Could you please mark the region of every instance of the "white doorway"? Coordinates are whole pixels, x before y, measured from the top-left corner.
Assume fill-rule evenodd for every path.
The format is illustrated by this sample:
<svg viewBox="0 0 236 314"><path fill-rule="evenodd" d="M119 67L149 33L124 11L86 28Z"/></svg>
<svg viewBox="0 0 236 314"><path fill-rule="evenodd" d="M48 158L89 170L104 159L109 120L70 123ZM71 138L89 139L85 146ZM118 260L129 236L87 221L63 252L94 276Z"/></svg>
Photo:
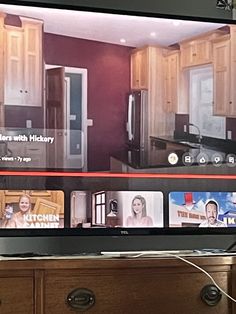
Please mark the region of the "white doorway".
<svg viewBox="0 0 236 314"><path fill-rule="evenodd" d="M64 132L63 130L64 137L63 146L64 156L64 168L70 168L77 169L84 172L87 171L87 125L88 127L87 118L87 69L68 67L64 67ZM48 69L62 68L62 66L54 65L46 65L45 68Z"/></svg>

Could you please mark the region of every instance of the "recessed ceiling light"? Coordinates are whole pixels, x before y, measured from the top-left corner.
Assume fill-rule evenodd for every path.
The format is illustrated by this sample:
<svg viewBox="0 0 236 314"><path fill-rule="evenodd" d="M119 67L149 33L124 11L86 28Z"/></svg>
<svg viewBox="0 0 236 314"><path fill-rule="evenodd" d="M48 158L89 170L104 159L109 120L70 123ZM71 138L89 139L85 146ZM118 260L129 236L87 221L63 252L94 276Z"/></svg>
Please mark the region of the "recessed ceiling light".
<svg viewBox="0 0 236 314"><path fill-rule="evenodd" d="M175 26L179 26L180 25L180 21L176 20L174 21L173 22L174 27Z"/></svg>
<svg viewBox="0 0 236 314"><path fill-rule="evenodd" d="M126 43L126 39L122 38L120 40L121 43Z"/></svg>
<svg viewBox="0 0 236 314"><path fill-rule="evenodd" d="M150 35L152 37L156 37L156 32L151 32Z"/></svg>

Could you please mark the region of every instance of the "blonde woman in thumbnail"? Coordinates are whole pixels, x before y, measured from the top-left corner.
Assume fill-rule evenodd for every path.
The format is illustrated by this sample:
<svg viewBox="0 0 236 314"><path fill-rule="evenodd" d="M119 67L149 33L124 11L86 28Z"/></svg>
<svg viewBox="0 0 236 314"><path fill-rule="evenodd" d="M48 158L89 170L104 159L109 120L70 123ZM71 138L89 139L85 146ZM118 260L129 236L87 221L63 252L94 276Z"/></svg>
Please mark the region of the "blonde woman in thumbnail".
<svg viewBox="0 0 236 314"><path fill-rule="evenodd" d="M13 218L7 219L5 217L2 227L5 228L27 228L28 226L27 220L26 219L26 215L28 215L31 211L31 199L29 195L25 194L24 194L20 196L19 203L19 211L13 214L12 217Z"/></svg>
<svg viewBox="0 0 236 314"><path fill-rule="evenodd" d="M145 198L140 195L136 195L133 199L131 204L131 208L132 216L128 216L126 223L126 226L133 227L144 227L153 226L153 222L151 217L147 216L146 209L146 202Z"/></svg>

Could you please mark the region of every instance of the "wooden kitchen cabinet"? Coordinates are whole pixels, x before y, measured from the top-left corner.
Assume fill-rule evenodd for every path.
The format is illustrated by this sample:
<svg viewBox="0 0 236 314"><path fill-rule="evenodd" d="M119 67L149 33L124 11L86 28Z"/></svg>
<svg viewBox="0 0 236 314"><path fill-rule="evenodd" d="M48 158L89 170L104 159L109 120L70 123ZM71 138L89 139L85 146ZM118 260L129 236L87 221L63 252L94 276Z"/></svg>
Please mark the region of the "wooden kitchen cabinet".
<svg viewBox="0 0 236 314"><path fill-rule="evenodd" d="M131 54L131 89L137 90L142 89L148 89L148 48L145 48L138 50Z"/></svg>
<svg viewBox="0 0 236 314"><path fill-rule="evenodd" d="M171 52L165 56L164 56L163 60L164 66L164 81L163 79L164 87L164 102L165 110L166 112L170 112L177 113L178 112L179 96L179 80L180 72L179 63L180 55L178 51L176 52Z"/></svg>
<svg viewBox="0 0 236 314"><path fill-rule="evenodd" d="M198 35L189 39L183 41L178 44L180 44L181 58L181 67L184 68L201 65L209 64L213 62L213 49L212 40L219 38L227 33L227 30L223 29L216 29L218 30L208 32L201 35Z"/></svg>
<svg viewBox="0 0 236 314"><path fill-rule="evenodd" d="M163 100L164 99L163 80L164 76L163 65L163 49L160 47L152 46L148 46L135 50L131 55L131 90L141 89L145 89L148 91L147 102L148 122L149 120L148 129L148 137L152 136L165 135L173 134L174 130L174 120L165 116L171 113L166 112Z"/></svg>
<svg viewBox="0 0 236 314"><path fill-rule="evenodd" d="M10 105L35 106L42 106L42 79L43 75L42 50L42 22L37 20L20 17L22 25L22 27L18 27L5 25L5 52L4 59L5 63L4 84L4 105Z"/></svg>
<svg viewBox="0 0 236 314"><path fill-rule="evenodd" d="M231 301L223 294L214 306L209 306L201 297L201 293L212 283L208 277L197 269L188 265L181 261L174 258L151 258L129 259L87 258L80 259L57 259L13 261L0 261L0 312L4 314L16 313L47 314L91 313L102 314L106 313L119 314L146 314L166 313L187 314L214 314L235 314L235 308ZM234 257L218 257L193 257L189 259L210 273L221 288L234 297L236 293L234 265L236 261ZM15 279L13 287L12 272Z"/></svg>
<svg viewBox="0 0 236 314"><path fill-rule="evenodd" d="M207 38L205 39L198 39L186 42L187 43L183 43L180 45L181 53L181 66L182 68L192 66L207 64L212 62L212 45L211 41Z"/></svg>
<svg viewBox="0 0 236 314"><path fill-rule="evenodd" d="M214 40L213 45L213 75L214 89L213 112L214 114L223 116L232 117L236 117L236 91L235 87L236 81L236 26L230 26L230 34L221 38Z"/></svg>
<svg viewBox="0 0 236 314"><path fill-rule="evenodd" d="M214 93L213 98L213 114L218 115L227 116L229 113L230 91L230 39L221 40L213 44L213 53L214 57L213 68L213 89Z"/></svg>

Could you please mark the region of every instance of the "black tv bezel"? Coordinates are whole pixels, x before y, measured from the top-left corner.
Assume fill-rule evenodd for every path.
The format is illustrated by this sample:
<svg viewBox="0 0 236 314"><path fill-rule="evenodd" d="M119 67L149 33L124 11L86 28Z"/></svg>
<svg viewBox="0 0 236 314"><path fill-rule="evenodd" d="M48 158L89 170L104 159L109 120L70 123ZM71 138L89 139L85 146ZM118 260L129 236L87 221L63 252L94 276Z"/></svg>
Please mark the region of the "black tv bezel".
<svg viewBox="0 0 236 314"><path fill-rule="evenodd" d="M112 237L137 236L170 235L174 236L185 235L211 235L236 234L236 227L220 228L190 228L186 227L182 228L164 227L158 228L154 227L148 228L84 228L77 228L69 228L51 229L0 229L0 237L36 237L85 236L99 236ZM231 186L232 180L236 180L236 175L193 175L190 173L186 175L156 174L136 174L134 175L112 174L107 175L95 172L88 172L88 176L84 173L51 171L47 172L38 170L29 170L25 171L19 170L0 170L0 190L9 189L12 181L14 187L16 182L15 179L20 181L25 175L29 181L39 177L46 179L50 176L55 183L58 178L66 178L66 181L73 177L76 178L101 178L102 181L105 178L111 180L114 178L120 178L120 180L138 179L173 180L196 180L196 184L200 180L205 179L210 184L214 182L225 181L231 188L225 192L232 192L236 191L236 183L234 190ZM28 6L42 8L82 11L98 13L105 13L119 15L125 15L145 17L171 19L229 24L236 24L236 22L232 19L209 17L201 17L160 13L156 12L135 11L115 9L109 9L105 8L66 4L24 1L0 0L0 4L19 6ZM24 184L19 186L24 189ZM167 212L169 209L163 210ZM59 190L58 185L56 190ZM67 195L66 198L71 197ZM69 207L68 212L71 211ZM68 192L63 191L68 194Z"/></svg>

